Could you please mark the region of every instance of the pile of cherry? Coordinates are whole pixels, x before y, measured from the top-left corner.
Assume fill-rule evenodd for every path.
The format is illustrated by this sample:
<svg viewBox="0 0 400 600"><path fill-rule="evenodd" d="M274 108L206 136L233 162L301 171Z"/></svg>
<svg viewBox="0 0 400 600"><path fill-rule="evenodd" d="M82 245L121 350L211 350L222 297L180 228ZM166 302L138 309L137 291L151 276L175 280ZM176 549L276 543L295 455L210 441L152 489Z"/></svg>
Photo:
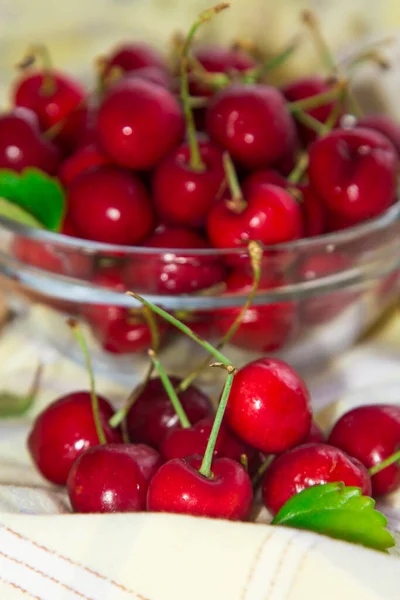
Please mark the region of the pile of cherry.
<svg viewBox="0 0 400 600"><path fill-rule="evenodd" d="M353 409L338 420L327 438L313 420L308 389L299 374L281 360L264 357L236 370L216 348L210 353L222 361L213 366L226 369L227 377L215 415L209 398L193 384L177 395L181 380L168 376L154 352L149 354L159 375L142 383L122 422L107 399L96 396L93 383L91 392L79 391L57 399L36 418L28 439L29 450L36 467L47 480L58 485L66 485L73 510L80 512L127 512L138 511L169 512L245 521L253 517L254 499L257 489L261 485L262 500L272 515L276 515L289 499L309 487L336 482L359 488L363 495L377 497L397 490L400 486L400 406L370 405Z"/></svg>
<svg viewBox="0 0 400 600"><path fill-rule="evenodd" d="M347 228L382 214L395 200L400 140L400 127L383 114L343 120L348 111L347 83L344 78L317 75L297 80L280 89L268 84L269 67L245 49L193 44L193 36L200 24L220 9L203 14L176 52L178 60L168 62L157 50L143 43L130 43L120 46L103 59L97 92L85 89L79 82L45 64L42 69L25 65L26 69L12 87L13 110L0 116L0 167L20 171L33 166L59 178L66 191L67 209L61 232L70 236L112 244L160 248L160 256L120 265L116 257L113 269L97 266L93 273L90 258L71 259L67 274L90 279L93 283L119 290L128 288L156 294L188 294L224 283L227 293L247 293L250 283L241 260L220 261L209 256L171 265L161 257L163 249L245 248L251 238L268 246ZM103 311L92 308L86 316L106 349L115 352L131 352L148 347L149 333L145 323L122 309L107 306ZM257 318L257 333L266 321L266 339L261 350L268 351L282 346L291 331L293 307L288 304ZM52 271L64 273L65 263L35 240L20 240L15 251L20 259ZM342 267L332 257L309 267L325 275ZM236 338L240 346L256 349L259 336L239 331ZM271 289L283 283L278 277L262 277L260 289ZM272 322L283 325L275 332Z"/></svg>

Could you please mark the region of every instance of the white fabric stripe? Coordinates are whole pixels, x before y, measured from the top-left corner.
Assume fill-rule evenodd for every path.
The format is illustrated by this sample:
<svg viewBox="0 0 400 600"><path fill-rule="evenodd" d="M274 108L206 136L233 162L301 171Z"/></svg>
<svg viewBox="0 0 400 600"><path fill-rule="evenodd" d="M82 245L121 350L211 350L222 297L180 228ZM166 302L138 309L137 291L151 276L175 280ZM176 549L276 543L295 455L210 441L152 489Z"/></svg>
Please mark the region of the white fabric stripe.
<svg viewBox="0 0 400 600"><path fill-rule="evenodd" d="M38 547L29 541L21 539L13 533L1 526L0 531L0 550L10 558L27 564L20 565L0 555L0 575L13 583L23 583L28 592L47 600L140 600L140 596L122 589L108 580L99 577L79 565L72 564L65 559ZM10 575L14 574L17 578L11 580ZM35 572L40 571L42 575Z"/></svg>

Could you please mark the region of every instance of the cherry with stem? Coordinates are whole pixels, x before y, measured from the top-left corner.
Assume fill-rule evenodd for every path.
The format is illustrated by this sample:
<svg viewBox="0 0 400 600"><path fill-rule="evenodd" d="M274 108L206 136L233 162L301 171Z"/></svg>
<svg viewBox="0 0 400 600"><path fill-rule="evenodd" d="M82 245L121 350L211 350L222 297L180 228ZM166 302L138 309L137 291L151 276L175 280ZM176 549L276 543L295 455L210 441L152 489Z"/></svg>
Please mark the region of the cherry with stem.
<svg viewBox="0 0 400 600"><path fill-rule="evenodd" d="M68 320L68 325L70 326L81 349L84 359L89 377L90 385L90 393L92 404L93 417L98 438L101 445L106 444L107 440L101 423L98 397L95 390L95 383L92 365L89 351L79 322L75 319L72 318Z"/></svg>
<svg viewBox="0 0 400 600"><path fill-rule="evenodd" d="M371 467L368 471L371 477L376 474L379 473L388 467L396 463L400 463L400 450L385 459L380 463Z"/></svg>

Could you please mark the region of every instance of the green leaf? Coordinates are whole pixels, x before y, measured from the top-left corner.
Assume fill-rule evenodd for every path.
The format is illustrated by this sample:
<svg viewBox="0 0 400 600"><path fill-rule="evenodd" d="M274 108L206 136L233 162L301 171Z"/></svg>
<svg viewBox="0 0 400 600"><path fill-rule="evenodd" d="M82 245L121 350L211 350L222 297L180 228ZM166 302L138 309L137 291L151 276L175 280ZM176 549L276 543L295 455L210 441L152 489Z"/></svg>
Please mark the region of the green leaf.
<svg viewBox="0 0 400 600"><path fill-rule="evenodd" d="M395 540L386 528L387 524L387 518L375 509L375 501L371 498L362 495L360 489L356 487L346 487L341 483L329 483L308 488L291 498L281 509L272 522L272 524L313 531L334 538L339 539L383 551L395 545Z"/></svg>
<svg viewBox="0 0 400 600"><path fill-rule="evenodd" d="M42 373L42 366L40 363L34 375L34 378L30 388L26 395L19 395L8 392L0 392L0 418L7 418L20 416L27 412L34 402L37 396L39 390Z"/></svg>
<svg viewBox="0 0 400 600"><path fill-rule="evenodd" d="M50 177L46 173L34 168L27 168L21 174L5 169L0 169L0 197L19 207L34 217L41 225L50 230L57 231L60 229L64 215L65 209L65 198L63 189L58 180Z"/></svg>
<svg viewBox="0 0 400 600"><path fill-rule="evenodd" d="M29 227L43 228L42 224L34 217L29 213L24 210L17 205L3 198L0 198L0 216L16 221L24 225L31 226Z"/></svg>

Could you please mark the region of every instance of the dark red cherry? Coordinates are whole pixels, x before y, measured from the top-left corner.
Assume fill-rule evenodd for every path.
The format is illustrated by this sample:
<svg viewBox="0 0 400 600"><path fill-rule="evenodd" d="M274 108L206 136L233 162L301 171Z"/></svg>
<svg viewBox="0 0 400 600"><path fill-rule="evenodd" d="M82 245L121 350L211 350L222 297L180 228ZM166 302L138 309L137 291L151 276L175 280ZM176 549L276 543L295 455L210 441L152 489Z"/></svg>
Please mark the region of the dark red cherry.
<svg viewBox="0 0 400 600"><path fill-rule="evenodd" d="M152 207L144 185L138 177L127 171L113 166L103 166L83 173L73 181L68 190L67 196L69 217L83 238L112 244L131 245L139 243L151 233L155 226L155 219Z"/></svg>
<svg viewBox="0 0 400 600"><path fill-rule="evenodd" d="M73 465L69 474L67 484L68 494L73 510L80 513L99 513L132 512L144 510L146 503L147 484L134 457L130 451L130 444L107 444L90 448L80 455Z"/></svg>
<svg viewBox="0 0 400 600"><path fill-rule="evenodd" d="M299 446L277 457L272 463L265 474L262 486L262 493L264 504L273 515L279 512L282 507L291 497L312 486L336 482L341 482L348 486L360 487L363 494L369 496L371 492L371 481L367 470L361 462L338 449L326 444L313 443Z"/></svg>
<svg viewBox="0 0 400 600"><path fill-rule="evenodd" d="M400 449L400 406L382 405L377 404L357 407L344 414L336 423L331 432L328 439L329 443L361 461L365 467L370 468L380 463ZM381 496L397 490L400 486L400 464L396 463L371 477L372 485L372 492L374 496Z"/></svg>
<svg viewBox="0 0 400 600"><path fill-rule="evenodd" d="M240 369L234 378L225 415L226 421L229 426L241 439L264 453L281 453L291 448L302 441L310 431L311 423L311 416L310 397L306 385L297 373L286 363L277 359L263 358L249 363Z"/></svg>
<svg viewBox="0 0 400 600"><path fill-rule="evenodd" d="M169 89L173 86L168 72L158 67L152 66L146 66L134 70L127 73L126 78L141 78L148 81L162 86Z"/></svg>
<svg viewBox="0 0 400 600"><path fill-rule="evenodd" d="M65 485L68 475L73 464L80 454L89 448L99 444L89 392L81 391L72 393L62 397L51 404L36 418L28 438L28 447L31 457L40 473L48 480L59 485ZM120 430L109 427L108 422L115 412L105 398L98 397L101 424L108 442L122 442Z"/></svg>
<svg viewBox="0 0 400 600"><path fill-rule="evenodd" d="M256 188L257 188L259 184L271 184L286 189L288 185L287 179L280 173L276 169L267 169L255 171L246 177L243 181L241 185L244 196L251 195Z"/></svg>
<svg viewBox="0 0 400 600"><path fill-rule="evenodd" d="M209 243L197 233L186 228L168 227L150 237L143 246L151 248L160 248L160 253L144 254L131 261L125 269L126 279L131 288L149 293L166 294L173 294L192 293L199 290L209 288L221 282L224 278L226 270L220 258L212 255L201 255L191 254L190 249L210 249Z"/></svg>
<svg viewBox="0 0 400 600"><path fill-rule="evenodd" d="M165 391L160 379L156 378L151 380L139 396L127 417L127 425L131 441L148 444L156 448L160 447L167 433L180 427L179 420L168 396ZM190 422L194 424L211 413L212 408L208 397L195 386L191 386L179 395L180 400ZM172 376L171 380L174 386L178 385L181 380Z"/></svg>
<svg viewBox="0 0 400 600"><path fill-rule="evenodd" d="M52 175L56 173L61 158L60 153L56 146L51 142L45 139L40 131L36 115L31 110L24 108L17 108L8 113L4 113L0 115L0 168L20 172L29 167L35 167Z"/></svg>
<svg viewBox="0 0 400 600"><path fill-rule="evenodd" d="M311 428L309 433L307 437L303 440L302 444L315 443L324 443L326 438L324 433L322 429L320 427L315 421L312 421Z"/></svg>
<svg viewBox="0 0 400 600"><path fill-rule="evenodd" d="M114 67L117 67L125 73L129 73L133 71L145 68L156 68L163 71L168 70L164 59L160 53L148 44L141 42L128 42L118 46L110 55L106 61L105 75Z"/></svg>
<svg viewBox="0 0 400 600"><path fill-rule="evenodd" d="M90 169L111 164L110 159L94 144L80 147L73 154L64 160L59 169L58 176L62 184L67 187L82 173Z"/></svg>
<svg viewBox="0 0 400 600"><path fill-rule="evenodd" d="M186 143L180 146L163 160L154 171L152 184L153 196L157 211L162 221L169 224L182 226L197 227L204 225L209 210L218 199L224 179L224 172L222 160L222 150L209 141L200 141L199 146L200 155L205 168L201 170L195 170L190 167L190 146Z"/></svg>
<svg viewBox="0 0 400 600"><path fill-rule="evenodd" d="M219 92L211 99L206 116L206 129L212 139L227 150L233 159L243 166L251 170L266 168L274 165L286 156L294 139L294 124L286 106L284 98L280 92L273 87L259 84L249 85L234 84Z"/></svg>
<svg viewBox="0 0 400 600"><path fill-rule="evenodd" d="M387 137L371 129L354 128L347 130L336 130L314 142L310 148L309 176L314 188L325 205L330 211L337 213L348 219L359 222L377 216L386 210L393 202L396 196L397 186L397 169L398 157L396 151Z"/></svg>
<svg viewBox="0 0 400 600"><path fill-rule="evenodd" d="M101 145L105 151L118 165L137 170L146 170L152 168L181 142L184 134L184 121L182 111L178 101L168 90L157 84L152 83L141 78L125 78L112 87L106 95L100 107L98 115L98 134Z"/></svg>
<svg viewBox="0 0 400 600"><path fill-rule="evenodd" d="M301 194L301 207L303 212L304 222L304 232L306 237L312 237L320 235L326 232L329 220L328 212L323 202L311 184L301 185L297 186Z"/></svg>
<svg viewBox="0 0 400 600"><path fill-rule="evenodd" d="M236 461L226 458L214 459L212 466L213 477L209 478L202 476L198 471L201 464L201 457L195 456L188 459L175 459L167 462L159 470L150 483L147 498L147 510L154 512L164 512L233 520L242 520L248 517L252 505L253 493L250 479L244 468Z"/></svg>
<svg viewBox="0 0 400 600"><path fill-rule="evenodd" d="M399 156L400 154L400 125L392 119L389 115L383 114L369 114L357 120L357 127L365 128L374 130L382 134L388 138L395 148Z"/></svg>

